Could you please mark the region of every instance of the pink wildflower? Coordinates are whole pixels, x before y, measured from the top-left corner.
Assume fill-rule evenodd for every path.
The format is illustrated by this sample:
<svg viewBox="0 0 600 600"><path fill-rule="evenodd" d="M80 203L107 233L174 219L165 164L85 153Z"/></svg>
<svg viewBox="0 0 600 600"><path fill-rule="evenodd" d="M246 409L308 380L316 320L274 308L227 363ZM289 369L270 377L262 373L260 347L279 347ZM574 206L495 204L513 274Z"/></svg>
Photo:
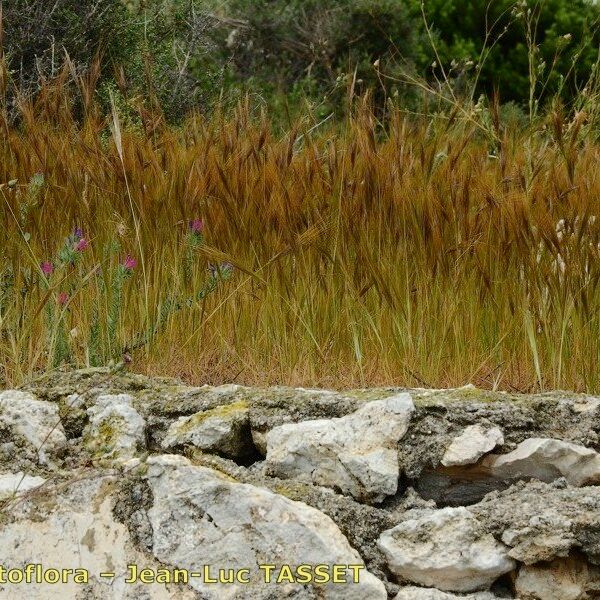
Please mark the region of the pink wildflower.
<svg viewBox="0 0 600 600"><path fill-rule="evenodd" d="M46 262L42 262L40 267L42 272L45 276L49 276L53 273L54 269L54 267L52 263L48 261L44 261Z"/></svg>
<svg viewBox="0 0 600 600"><path fill-rule="evenodd" d="M60 306L65 306L69 299L69 297L68 293L63 291L58 294L58 296L57 301Z"/></svg>
<svg viewBox="0 0 600 600"><path fill-rule="evenodd" d="M81 238L77 243L74 248L76 252L82 252L88 248L89 247L89 243L85 238Z"/></svg>
<svg viewBox="0 0 600 600"><path fill-rule="evenodd" d="M122 266L127 270L131 271L135 269L137 265L137 260L130 255L128 253L122 263Z"/></svg>
<svg viewBox="0 0 600 600"><path fill-rule="evenodd" d="M189 222L189 226L190 230L193 234L200 234L204 228L204 224L202 220L200 219L194 219Z"/></svg>

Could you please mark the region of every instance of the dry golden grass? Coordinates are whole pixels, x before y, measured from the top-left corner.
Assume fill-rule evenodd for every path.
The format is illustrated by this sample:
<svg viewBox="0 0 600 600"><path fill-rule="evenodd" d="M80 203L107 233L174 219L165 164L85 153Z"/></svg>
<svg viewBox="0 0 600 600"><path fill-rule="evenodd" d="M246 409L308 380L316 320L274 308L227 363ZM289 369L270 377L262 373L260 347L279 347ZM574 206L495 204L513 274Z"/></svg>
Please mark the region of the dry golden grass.
<svg viewBox="0 0 600 600"><path fill-rule="evenodd" d="M0 144L0 275L0 359L6 384L14 384L65 359L78 366L119 357L147 332L156 332L131 352L134 371L180 376L193 383L285 384L342 388L373 385L456 386L471 382L479 386L522 390L560 388L599 391L600 321L600 205L600 147L584 140L579 123L562 123L560 115L549 116L547 132L516 131L497 125L496 157L490 155L493 145L478 127L460 122L406 119L398 110L383 129L365 107L344 124L322 126L306 136L310 123L296 123L286 134L274 135L265 117L251 118L247 106L228 116L216 114L207 121L195 117L176 130L147 118L137 132L91 111L80 125L73 120L65 93L49 88L36 107L24 106L20 126L4 124ZM208 280L207 263L232 262L234 274L203 299L187 303ZM72 267L56 260L57 253L75 226L90 243ZM123 280L122 298L115 298L120 262L127 253L137 259L137 268ZM204 244L189 244L188 221L204 219ZM55 272L45 281L40 262L54 260ZM45 174L43 185L31 179L37 172ZM69 294L68 303L59 304L61 291Z"/></svg>

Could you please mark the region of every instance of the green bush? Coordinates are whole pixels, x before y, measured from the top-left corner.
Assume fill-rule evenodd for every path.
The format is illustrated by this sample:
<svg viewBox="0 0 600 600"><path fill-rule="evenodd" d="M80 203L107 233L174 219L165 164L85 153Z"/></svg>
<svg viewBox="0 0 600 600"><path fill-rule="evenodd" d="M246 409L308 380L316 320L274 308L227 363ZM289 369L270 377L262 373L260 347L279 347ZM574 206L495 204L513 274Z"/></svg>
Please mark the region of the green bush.
<svg viewBox="0 0 600 600"><path fill-rule="evenodd" d="M424 6L427 19L432 25L437 38L436 45L443 63L448 67L452 61L458 63L470 60L476 62L485 44L492 47L479 76L478 92L490 94L498 89L502 101L524 102L528 99L530 85L529 68L529 49L526 42L526 23L529 11L536 48L534 55L539 84L535 92L548 96L560 92L567 99L577 93L577 87L585 84L597 60L600 43L600 5L590 0L546 0L523 2L507 0L426 0ZM561 80L569 74L568 82ZM491 34L486 41L486 32Z"/></svg>
<svg viewBox="0 0 600 600"><path fill-rule="evenodd" d="M330 107L339 106L353 79L356 94L370 88L382 96L393 92L391 81L378 79L373 63L378 58L394 74L399 67L412 69L414 64L423 60L424 42L419 13L414 6L399 0L230 0L220 14L212 34L222 61L228 65L232 81L251 83L264 91L296 94L303 89L308 96L322 99L325 95Z"/></svg>
<svg viewBox="0 0 600 600"><path fill-rule="evenodd" d="M126 4L121 0L54 0L48 3L37 0L11 0L3 5L3 48L11 84L6 91L9 111L15 99L14 90L18 89L25 94L36 94L42 82L58 75L67 54L76 71L85 72L97 56L101 59L98 86L102 103L108 106L108 89L148 104L159 104L168 118L176 120L201 103L215 87L210 78L203 82L191 74L191 66L205 47L206 38L204 31L207 22L202 13L196 11L193 2L182 0L139 0Z"/></svg>
<svg viewBox="0 0 600 600"><path fill-rule="evenodd" d="M12 83L25 92L36 91L41 78L50 78L57 75L63 65L66 52L77 69L83 69L89 66L96 55L101 55L103 59L101 64L105 74L112 64L126 62L137 42L137 34L129 12L120 0L57 0L50 2L41 2L37 0L13 0L3 3L3 47Z"/></svg>
<svg viewBox="0 0 600 600"><path fill-rule="evenodd" d="M456 92L473 90L489 95L499 89L501 101L526 106L529 97L531 63L536 75L535 97L561 94L566 101L576 96L598 61L600 5L590 0L532 0L516 3L511 0L424 0L423 7L432 39L423 20L421 0L52 0L11 0L3 4L4 52L10 75L7 96L9 110L15 99L14 89L33 95L43 80L58 75L66 53L79 73L88 68L96 56L101 57L98 87L100 102L108 109L111 96L119 95L121 106L160 108L169 120L177 121L192 109L208 110L221 97L233 103L247 92L262 98L274 121L287 122L290 112L303 110L307 100L318 119L345 110L349 89L357 95L369 90L379 108L387 97L399 95L404 106L417 107L418 91L406 83L406 74L434 81L448 74ZM536 30L532 43L528 48L526 30L527 17ZM486 43L490 52L479 72L476 63Z"/></svg>

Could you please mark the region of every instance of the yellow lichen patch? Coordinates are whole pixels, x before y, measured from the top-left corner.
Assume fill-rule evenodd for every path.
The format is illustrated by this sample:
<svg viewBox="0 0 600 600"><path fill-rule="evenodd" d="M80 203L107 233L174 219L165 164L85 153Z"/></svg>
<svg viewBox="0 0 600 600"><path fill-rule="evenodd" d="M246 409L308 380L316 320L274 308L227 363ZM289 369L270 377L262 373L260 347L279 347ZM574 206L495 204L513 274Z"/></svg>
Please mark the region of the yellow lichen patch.
<svg viewBox="0 0 600 600"><path fill-rule="evenodd" d="M241 414L248 409L247 403L244 400L240 401L218 407L197 413L192 416L178 427L178 430L182 433L192 430L208 419L217 418L221 419L233 416L237 414Z"/></svg>

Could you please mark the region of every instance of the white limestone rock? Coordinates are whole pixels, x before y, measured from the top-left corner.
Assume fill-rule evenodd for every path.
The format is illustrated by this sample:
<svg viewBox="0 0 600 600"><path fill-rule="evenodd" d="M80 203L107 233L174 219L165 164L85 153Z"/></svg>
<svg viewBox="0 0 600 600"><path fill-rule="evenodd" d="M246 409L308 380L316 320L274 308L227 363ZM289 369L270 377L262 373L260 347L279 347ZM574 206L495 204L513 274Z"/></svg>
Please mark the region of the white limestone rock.
<svg viewBox="0 0 600 600"><path fill-rule="evenodd" d="M68 581L55 584L33 582L18 584L0 584L0 598L14 600L59 600L88 598L114 600L192 600L196 598L195 592L184 585L171 584L167 586L163 584L125 583L129 563L152 569L164 567L150 556L135 549L126 525L116 521L112 510L114 498L111 494L115 484L114 477L89 472L85 478L75 478L66 486L48 487L45 494L21 501L10 513L10 519L0 526L0 547L2 551L2 564L7 567L23 569L28 564L40 564L46 569L72 569ZM88 583L76 582L73 577L75 569L86 569L88 576ZM103 571L116 573L114 578L101 578Z"/></svg>
<svg viewBox="0 0 600 600"><path fill-rule="evenodd" d="M169 449L187 445L192 445L204 451L216 453L231 458L238 458L249 454L253 449L249 424L249 411L245 402L241 401L235 403L221 406L181 418L171 424L162 443L162 448Z"/></svg>
<svg viewBox="0 0 600 600"><path fill-rule="evenodd" d="M527 565L553 560L558 557L566 557L577 550L588 556L592 562L597 562L600 555L600 486L571 487L562 479L550 484L538 481L519 481L506 490L488 494L480 503L470 506L469 510L498 538L510 548L509 555L516 560Z"/></svg>
<svg viewBox="0 0 600 600"><path fill-rule="evenodd" d="M508 548L494 538L470 511L463 507L439 509L441 510L417 511L415 517L407 520L381 534L378 545L384 554L390 569L395 575L420 585L433 587L444 591L467 592L486 590L500 576L513 570L516 564L508 555Z"/></svg>
<svg viewBox="0 0 600 600"><path fill-rule="evenodd" d="M267 433L267 467L270 473L281 478L304 478L316 484L332 488L366 502L381 502L386 496L396 494L399 474L398 453L398 443L406 433L414 407L411 396L405 392L386 399L369 402L353 413L339 418L313 420L279 426L272 429Z"/></svg>
<svg viewBox="0 0 600 600"><path fill-rule="evenodd" d="M497 600L497 596L489 592L480 592L472 594L463 595L459 595L442 591L434 588L427 588L412 586L406 586L401 589L393 600Z"/></svg>
<svg viewBox="0 0 600 600"><path fill-rule="evenodd" d="M266 584L257 564L275 564L274 579L282 565L326 564L364 565L362 559L328 516L313 508L254 485L238 483L233 479L213 469L192 465L185 457L170 455L149 457L147 479L153 495L153 505L148 511L152 534L152 552L160 562L201 573L204 565L233 568L250 568L250 584L207 584L200 578L190 579L190 585L209 600L221 600L251 598L258 600L276 597L305 599L314 598L349 600L385 600L387 596L383 583L365 569L361 570L359 583L335 584L331 583L311 588L311 584L286 583Z"/></svg>
<svg viewBox="0 0 600 600"><path fill-rule="evenodd" d="M38 487L47 481L43 477L26 475L22 471L15 473L6 473L0 474L0 501L13 497L22 495L29 491Z"/></svg>
<svg viewBox="0 0 600 600"><path fill-rule="evenodd" d="M9 435L21 438L36 451L39 463L45 465L52 465L54 456L61 452L65 448L67 440L61 422L57 404L38 400L30 393L14 390L8 390L0 393L0 429L8 429Z"/></svg>
<svg viewBox="0 0 600 600"><path fill-rule="evenodd" d="M144 445L145 421L135 409L132 404L132 396L125 394L109 394L98 396L95 402L87 411L89 418L89 422L83 433L84 444L95 460L107 460L121 462L134 458L138 451Z"/></svg>
<svg viewBox="0 0 600 600"><path fill-rule="evenodd" d="M504 443L504 439L502 431L497 427L486 428L476 423L465 428L461 434L453 439L450 445L447 449L441 461L442 465L447 467L452 466L462 466L476 463L481 457L490 452L496 447Z"/></svg>
<svg viewBox="0 0 600 600"><path fill-rule="evenodd" d="M532 478L547 482L563 477L573 486L592 485L600 483L600 454L591 448L552 438L529 438L520 443L514 451L503 455L491 455L482 460L482 465L492 476L505 479L514 478Z"/></svg>
<svg viewBox="0 0 600 600"><path fill-rule="evenodd" d="M600 592L600 568L589 564L580 557L570 557L565 559L559 559L549 562L525 566L520 569L515 582L515 588L518 598L522 600L580 600L597 597Z"/></svg>

